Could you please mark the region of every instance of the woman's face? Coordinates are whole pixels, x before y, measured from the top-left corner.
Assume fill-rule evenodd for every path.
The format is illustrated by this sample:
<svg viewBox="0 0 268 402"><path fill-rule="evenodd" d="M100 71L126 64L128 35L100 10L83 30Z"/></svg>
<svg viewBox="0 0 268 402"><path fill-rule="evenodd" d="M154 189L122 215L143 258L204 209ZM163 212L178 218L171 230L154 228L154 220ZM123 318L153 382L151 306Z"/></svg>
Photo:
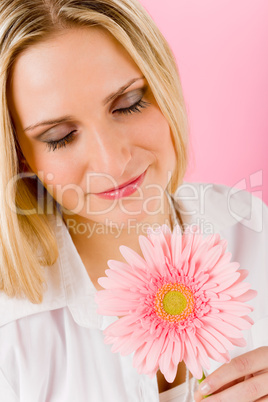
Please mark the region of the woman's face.
<svg viewBox="0 0 268 402"><path fill-rule="evenodd" d="M162 206L163 193L175 168L176 160L169 125L160 110L142 73L122 46L106 30L91 27L70 29L44 42L31 46L18 57L14 65L10 90L8 94L9 105L21 149L30 168L39 178L48 191L64 208L66 212L71 211L79 217L102 223L124 221L129 218L140 220L146 216L155 214ZM142 174L147 170L144 181L132 195L114 200L101 198L96 194L120 185ZM123 86L128 86L125 91L111 98Z"/></svg>

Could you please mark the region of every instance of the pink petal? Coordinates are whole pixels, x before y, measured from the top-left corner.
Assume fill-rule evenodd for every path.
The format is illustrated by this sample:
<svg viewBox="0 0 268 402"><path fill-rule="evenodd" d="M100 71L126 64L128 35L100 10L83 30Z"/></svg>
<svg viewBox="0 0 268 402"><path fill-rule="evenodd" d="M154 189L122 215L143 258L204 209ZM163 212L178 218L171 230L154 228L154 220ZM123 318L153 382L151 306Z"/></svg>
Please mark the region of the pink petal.
<svg viewBox="0 0 268 402"><path fill-rule="evenodd" d="M232 286L230 287L231 293L235 291L236 288L239 289L241 288L239 287L243 285L242 282L247 277L249 273L247 270L243 270L241 269L237 271L240 273L240 276Z"/></svg>
<svg viewBox="0 0 268 402"><path fill-rule="evenodd" d="M161 254L166 256L168 259L170 263L171 261L171 244L170 246L171 231L169 227L165 224L163 224L154 234L153 230L149 235L149 239L154 246L156 248L160 248Z"/></svg>
<svg viewBox="0 0 268 402"><path fill-rule="evenodd" d="M242 302L246 302L252 299L257 296L258 292L255 290L249 289L251 290L249 290L245 293L244 294L237 297L236 296L236 301Z"/></svg>
<svg viewBox="0 0 268 402"><path fill-rule="evenodd" d="M241 331L235 328L231 325L219 319L209 316L204 316L203 318L202 316L202 321L209 324L213 327L214 327L225 336L228 334L228 338L232 337L233 338L239 338L242 336Z"/></svg>
<svg viewBox="0 0 268 402"><path fill-rule="evenodd" d="M217 245L219 241L219 237L218 234L209 234L211 235L207 235L204 239L204 240L208 245L209 249L210 249L215 245Z"/></svg>
<svg viewBox="0 0 268 402"><path fill-rule="evenodd" d="M211 325L206 325L205 329L212 335L222 344L226 351L227 350L231 350L234 348L233 345L226 336L221 333L215 328L210 326Z"/></svg>
<svg viewBox="0 0 268 402"><path fill-rule="evenodd" d="M133 357L133 366L138 369L139 369L139 366L144 365L144 369L145 368L145 366L147 371L146 361L146 357L152 345L152 341L148 342L147 342L136 350L135 353Z"/></svg>
<svg viewBox="0 0 268 402"><path fill-rule="evenodd" d="M224 312L220 312L218 315L218 317L228 323L241 330L245 330L250 329L251 325L247 320L243 319L243 317L238 317Z"/></svg>
<svg viewBox="0 0 268 402"><path fill-rule="evenodd" d="M248 316L243 316L243 319L247 320L252 326L254 324L254 320L252 320L252 318Z"/></svg>
<svg viewBox="0 0 268 402"><path fill-rule="evenodd" d="M247 270L242 269L238 269L240 270L236 270L238 271L236 272L240 274L238 278L236 280L233 285L239 285L248 275L249 274ZM231 263L227 265L226 269L229 269L229 266L235 263Z"/></svg>
<svg viewBox="0 0 268 402"><path fill-rule="evenodd" d="M204 338L198 333L198 337L200 341L203 345L208 354L208 356L215 360L219 362L224 363L226 362L226 359L224 355L220 353Z"/></svg>
<svg viewBox="0 0 268 402"><path fill-rule="evenodd" d="M210 331L208 331L205 327L203 328L198 329L198 334L204 338L221 354L226 352L226 350L224 346L212 335Z"/></svg>
<svg viewBox="0 0 268 402"><path fill-rule="evenodd" d="M207 249L208 245L207 244L203 242L203 235L201 234L195 234L194 238L193 239L191 250L191 258L196 257L194 258L198 258L198 255L200 254L200 250L201 248L201 253L203 249Z"/></svg>
<svg viewBox="0 0 268 402"><path fill-rule="evenodd" d="M240 264L237 262L228 262L228 263L218 266L217 263L213 270L211 274L214 276L218 276L217 277L222 275L223 276L227 274L227 275L238 271Z"/></svg>
<svg viewBox="0 0 268 402"><path fill-rule="evenodd" d="M98 283L105 289L110 289L114 288L114 283L109 280L109 278L105 277L102 277L98 278Z"/></svg>
<svg viewBox="0 0 268 402"><path fill-rule="evenodd" d="M116 300L121 300L121 304L127 297L127 300L140 301L144 298L140 293L141 292L132 292L128 290L130 289L124 289L120 288L115 291L113 289L99 290L96 294L95 300L100 303L104 303L105 301Z"/></svg>
<svg viewBox="0 0 268 402"><path fill-rule="evenodd" d="M172 361L171 359L168 371L166 371L164 375L167 382L171 383L174 382L177 372L177 365L174 365Z"/></svg>
<svg viewBox="0 0 268 402"><path fill-rule="evenodd" d="M241 337L242 338L229 338L233 345L240 347L244 347L248 344L247 343L245 339Z"/></svg>
<svg viewBox="0 0 268 402"><path fill-rule="evenodd" d="M190 228L188 225L184 231L183 235L182 236L182 251L184 250L187 245L188 244L192 244L193 239L193 235L194 234L190 233Z"/></svg>
<svg viewBox="0 0 268 402"><path fill-rule="evenodd" d="M212 282L213 281L209 281L207 282L202 286L202 290L206 290L213 289L213 293L214 291L214 290L217 286L217 284Z"/></svg>
<svg viewBox="0 0 268 402"><path fill-rule="evenodd" d="M214 271L210 272L211 279L215 280L219 284L226 281L231 278L233 278L233 282L234 284L237 280L235 276L235 274L239 274L237 276L238 280L240 277L239 271L237 271L237 268L231 267L229 266L232 264L227 264L229 265L226 265L225 271L222 272L216 275Z"/></svg>
<svg viewBox="0 0 268 402"><path fill-rule="evenodd" d="M165 268L165 255L162 249L161 245L161 241L160 236L158 237L156 237L154 241L154 250L153 248L154 253L154 257L155 261L157 264L157 269L160 274L163 275L166 273Z"/></svg>
<svg viewBox="0 0 268 402"><path fill-rule="evenodd" d="M188 261L191 251L191 243L188 243L184 249L181 255L182 262L183 261Z"/></svg>
<svg viewBox="0 0 268 402"><path fill-rule="evenodd" d="M115 345L118 345L118 350L114 350L116 351L120 351L120 353L124 356L129 354L133 352L143 345L148 341L148 335L146 332L138 331L140 332L138 334L135 330L131 335L121 336L120 334L115 343ZM119 343L121 339L123 341L120 345ZM140 333L139 337L138 335Z"/></svg>
<svg viewBox="0 0 268 402"><path fill-rule="evenodd" d="M130 248L126 246L122 245L118 247L121 253L127 262L132 268L136 268L137 267L145 271L148 269L147 266L146 262L144 260L140 255Z"/></svg>
<svg viewBox="0 0 268 402"><path fill-rule="evenodd" d="M175 343L174 341L174 348L172 356L172 360L174 364L174 365L178 365L178 364L182 359L182 347L181 342L176 341Z"/></svg>
<svg viewBox="0 0 268 402"><path fill-rule="evenodd" d="M186 365L192 374L195 378L201 378L202 376L202 371L203 371L200 363L198 359L194 359L194 360L191 359L189 354L185 354L184 361Z"/></svg>
<svg viewBox="0 0 268 402"><path fill-rule="evenodd" d="M210 271L214 266L219 259L221 255L222 251L222 247L220 245L216 245L218 246L215 246L210 250L201 257L203 258L200 258L200 265L199 269L203 271Z"/></svg>
<svg viewBox="0 0 268 402"><path fill-rule="evenodd" d="M165 224L163 225L162 226L162 231L159 239L165 256L168 258L169 262L171 262L171 232L169 227Z"/></svg>
<svg viewBox="0 0 268 402"><path fill-rule="evenodd" d="M115 321L111 324L104 330L104 334L108 336L116 336L123 335L121 336L130 335L135 331L137 332L137 326L136 319L133 315L129 315L124 317L123 317Z"/></svg>
<svg viewBox="0 0 268 402"><path fill-rule="evenodd" d="M217 293L220 292L224 291L224 290L229 288L236 280L241 275L238 273L233 273L228 279L223 282L220 283L213 291ZM217 277L217 281L218 283L218 279ZM214 281L216 279L215 277Z"/></svg>
<svg viewBox="0 0 268 402"><path fill-rule="evenodd" d="M146 365L148 370L154 370L156 366L158 366L159 359L161 354L163 345L165 340L164 338L160 336L158 339L154 339L154 341L151 348L148 352L146 359Z"/></svg>
<svg viewBox="0 0 268 402"><path fill-rule="evenodd" d="M173 351L173 341L171 341L167 343L167 347L160 357L159 362L159 367L164 376L166 377L167 374L169 369Z"/></svg>
<svg viewBox="0 0 268 402"><path fill-rule="evenodd" d="M107 266L108 264L109 268L113 270L121 273L127 271L130 275L132 271L130 270L132 269L130 265L124 262L116 260L111 259L107 261Z"/></svg>
<svg viewBox="0 0 268 402"><path fill-rule="evenodd" d="M199 268L200 264L200 262L199 260L202 255L203 254L207 251L208 247L207 243L203 243L197 250L193 257L192 257L188 275L190 276L194 276L195 272L195 271L200 272Z"/></svg>
<svg viewBox="0 0 268 402"><path fill-rule="evenodd" d="M210 368L210 364L209 360L208 355L204 347L197 337L196 335L197 353L197 361L199 361L202 367L207 369L208 371Z"/></svg>
<svg viewBox="0 0 268 402"><path fill-rule="evenodd" d="M110 298L106 300L102 300L102 301L99 305L98 312L99 314L108 315L120 316L128 314L131 310L135 310L139 304L139 301L131 300L124 300L123 304L121 298L114 299Z"/></svg>
<svg viewBox="0 0 268 402"><path fill-rule="evenodd" d="M144 280L142 280L140 279L129 265L123 262L114 260L109 260L108 259L107 264L110 268L112 270L119 273L122 276L129 280L138 284L144 284Z"/></svg>
<svg viewBox="0 0 268 402"><path fill-rule="evenodd" d="M185 360L195 362L196 360L196 354L197 356L195 345L194 347L192 343L190 340L187 332L185 330L185 338L186 336L185 342L184 359Z"/></svg>
<svg viewBox="0 0 268 402"><path fill-rule="evenodd" d="M240 283L235 285L233 285L229 288L225 290L226 294L227 294L232 297L235 297L237 301L237 297L245 293L249 290L250 286L250 284L245 282Z"/></svg>
<svg viewBox="0 0 268 402"><path fill-rule="evenodd" d="M225 270L226 265L229 264L232 257L232 254L229 252L225 252L227 253L223 254L217 263L214 267L213 272L218 273L219 273L223 270Z"/></svg>
<svg viewBox="0 0 268 402"><path fill-rule="evenodd" d="M187 275L191 278L192 276L193 278L197 269L197 263L195 259L194 258L190 260L189 268L188 271Z"/></svg>
<svg viewBox="0 0 268 402"><path fill-rule="evenodd" d="M208 274L206 274L202 273L198 279L198 289L202 288L202 290L205 290L204 284L210 279L210 275ZM214 286L215 288L216 284L213 284L211 281L210 284ZM207 290L207 287L206 288Z"/></svg>
<svg viewBox="0 0 268 402"><path fill-rule="evenodd" d="M140 286L142 282L141 281L139 278L135 277L134 277L130 279L129 276L127 279L124 274L125 273L119 273L110 269L108 270L106 270L107 277L108 277L110 281L110 285L113 285L114 288L118 288L122 287L126 289L128 289L131 287L136 286Z"/></svg>
<svg viewBox="0 0 268 402"><path fill-rule="evenodd" d="M242 281L249 275L249 271L244 269L240 269L238 272L240 273L240 281Z"/></svg>
<svg viewBox="0 0 268 402"><path fill-rule="evenodd" d="M165 236L166 238L170 238L171 240L171 235L172 233L170 227L166 224L162 224L161 229L162 227L162 232Z"/></svg>
<svg viewBox="0 0 268 402"><path fill-rule="evenodd" d="M227 248L228 242L226 239L220 239L222 240L218 243L222 246L222 252L225 253Z"/></svg>
<svg viewBox="0 0 268 402"><path fill-rule="evenodd" d="M197 345L198 343L194 332L190 330L187 333L189 343L192 345L193 352L194 350L195 358L197 355Z"/></svg>
<svg viewBox="0 0 268 402"><path fill-rule="evenodd" d="M218 301L224 301L231 300L231 296L224 293L218 293L217 296Z"/></svg>
<svg viewBox="0 0 268 402"><path fill-rule="evenodd" d="M141 250L148 266L148 267L152 273L157 273L161 274L162 270L161 271L160 266L158 258L158 253L155 248L147 238L143 236L139 236L139 242Z"/></svg>
<svg viewBox="0 0 268 402"><path fill-rule="evenodd" d="M229 312L239 316L242 316L247 314L251 312L252 311L252 307L243 303L235 301L220 302L216 301L211 301L210 303L212 307L217 308L226 312Z"/></svg>

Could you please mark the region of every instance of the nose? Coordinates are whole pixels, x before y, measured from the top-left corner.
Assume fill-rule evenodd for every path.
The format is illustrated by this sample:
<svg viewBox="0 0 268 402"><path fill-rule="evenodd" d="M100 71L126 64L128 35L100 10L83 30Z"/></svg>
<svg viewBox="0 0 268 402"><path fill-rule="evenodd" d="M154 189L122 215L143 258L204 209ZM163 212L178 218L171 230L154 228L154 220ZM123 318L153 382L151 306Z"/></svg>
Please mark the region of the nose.
<svg viewBox="0 0 268 402"><path fill-rule="evenodd" d="M96 192L105 190L117 184L118 183L111 183L111 179L109 177L113 178L117 182L121 182L123 177L125 178L127 166L131 158L131 153L129 140L127 134L123 128L124 127L114 127L111 123L109 124L102 122L102 124L91 125L89 135L86 136L89 139L87 149L87 157L89 165L88 167L90 171L98 174L103 175L103 179L99 177L96 178L96 182L93 188L95 188Z"/></svg>

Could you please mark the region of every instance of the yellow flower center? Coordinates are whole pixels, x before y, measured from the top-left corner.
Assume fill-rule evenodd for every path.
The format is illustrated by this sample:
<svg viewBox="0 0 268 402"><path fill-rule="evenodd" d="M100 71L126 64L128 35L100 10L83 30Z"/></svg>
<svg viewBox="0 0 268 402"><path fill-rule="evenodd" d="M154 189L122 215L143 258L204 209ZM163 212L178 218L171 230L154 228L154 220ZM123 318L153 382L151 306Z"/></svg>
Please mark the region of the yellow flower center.
<svg viewBox="0 0 268 402"><path fill-rule="evenodd" d="M194 311L195 301L192 291L188 287L183 284L177 283L173 284L169 283L162 286L157 292L155 296L155 311L159 318L163 319L170 322L177 322L181 321L185 319Z"/></svg>
<svg viewBox="0 0 268 402"><path fill-rule="evenodd" d="M163 308L168 314L175 315L179 315L184 311L187 306L187 300L183 293L176 291L168 291L170 292L166 293L163 299Z"/></svg>

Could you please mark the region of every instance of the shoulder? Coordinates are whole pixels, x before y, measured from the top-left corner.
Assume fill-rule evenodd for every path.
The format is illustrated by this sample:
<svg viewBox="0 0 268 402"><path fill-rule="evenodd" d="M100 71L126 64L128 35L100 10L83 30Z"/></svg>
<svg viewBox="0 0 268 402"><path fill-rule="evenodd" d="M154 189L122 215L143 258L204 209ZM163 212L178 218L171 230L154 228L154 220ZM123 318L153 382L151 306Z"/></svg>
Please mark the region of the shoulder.
<svg viewBox="0 0 268 402"><path fill-rule="evenodd" d="M10 297L4 292L0 290L0 327L24 317L43 312L52 310L66 306L66 298L64 286L64 282L62 276L62 265L61 258L58 258L56 262L53 265L44 267L44 271L47 287L44 291L42 303L38 304L33 303L28 299L25 296L20 298L16 297ZM52 227L56 234L57 241L59 242L60 254L62 253L61 250L63 241L60 235L61 231L57 227L55 217L48 219L51 223Z"/></svg>
<svg viewBox="0 0 268 402"><path fill-rule="evenodd" d="M209 225L212 231L216 232L238 224L242 225L246 228L258 233L262 233L265 228L267 231L268 221L268 206L258 197L246 190L221 184L204 182L183 182L176 190L173 197L182 216L183 221L188 224L195 223L203 227L205 232L205 223L209 232Z"/></svg>
<svg viewBox="0 0 268 402"><path fill-rule="evenodd" d="M53 287L51 290L52 283L45 294L43 302L39 304L35 304L31 302L25 298L11 298L7 296L4 292L0 292L0 328L5 325L12 322L17 320L31 315L56 309L66 306L66 302L64 292L58 290L57 294L53 294Z"/></svg>

